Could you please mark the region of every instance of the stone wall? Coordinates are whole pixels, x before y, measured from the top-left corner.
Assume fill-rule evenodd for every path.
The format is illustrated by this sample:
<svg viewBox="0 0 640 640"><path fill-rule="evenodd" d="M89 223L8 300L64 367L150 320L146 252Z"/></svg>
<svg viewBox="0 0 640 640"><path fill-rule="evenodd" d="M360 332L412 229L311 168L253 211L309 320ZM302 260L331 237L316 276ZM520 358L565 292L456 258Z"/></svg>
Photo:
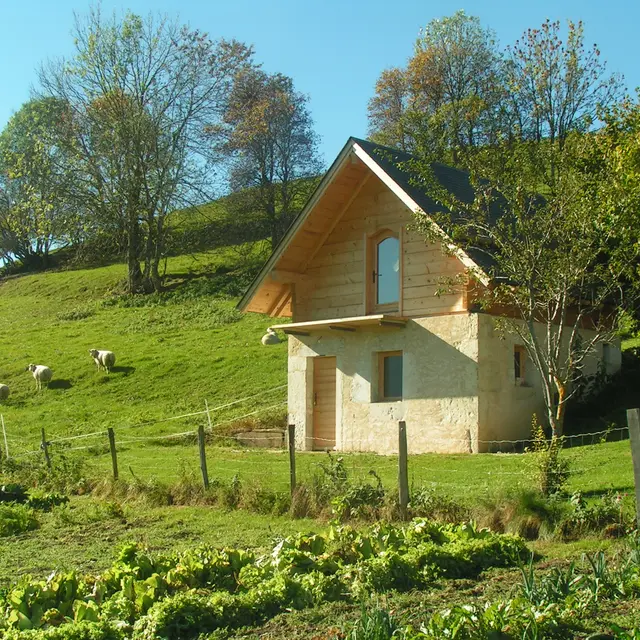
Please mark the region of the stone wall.
<svg viewBox="0 0 640 640"><path fill-rule="evenodd" d="M289 420L295 424L297 448L310 450L313 431L313 358L317 356L336 356L336 449L347 451L373 451L386 454L397 451L398 420L406 420L409 453L477 451L478 403L477 399L478 315L464 314L411 319L404 328L361 328L352 333L340 333L330 330L308 336L289 336ZM403 401L377 402L377 352L403 350Z"/></svg>

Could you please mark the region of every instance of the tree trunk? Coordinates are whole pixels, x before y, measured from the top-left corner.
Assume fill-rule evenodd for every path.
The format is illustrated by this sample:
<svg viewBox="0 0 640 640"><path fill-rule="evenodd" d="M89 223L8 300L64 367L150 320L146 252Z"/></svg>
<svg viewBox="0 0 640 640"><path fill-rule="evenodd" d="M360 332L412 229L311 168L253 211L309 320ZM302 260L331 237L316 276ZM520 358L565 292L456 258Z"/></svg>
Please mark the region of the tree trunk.
<svg viewBox="0 0 640 640"><path fill-rule="evenodd" d="M128 270L128 293L133 294L141 292L143 281L143 275L140 267L139 256L139 241L140 232L136 215L130 214L128 226L127 260Z"/></svg>
<svg viewBox="0 0 640 640"><path fill-rule="evenodd" d="M555 415L555 428L554 435L560 438L563 434L563 427L566 405L565 401L567 388L565 384L557 378L553 378L558 392L558 398Z"/></svg>

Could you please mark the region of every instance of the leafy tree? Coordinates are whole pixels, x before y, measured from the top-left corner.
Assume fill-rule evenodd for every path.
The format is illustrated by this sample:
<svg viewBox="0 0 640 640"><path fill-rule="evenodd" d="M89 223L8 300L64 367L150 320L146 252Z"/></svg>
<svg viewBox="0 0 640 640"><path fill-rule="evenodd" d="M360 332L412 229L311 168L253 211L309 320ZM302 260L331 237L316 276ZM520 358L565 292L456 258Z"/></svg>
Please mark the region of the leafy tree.
<svg viewBox="0 0 640 640"><path fill-rule="evenodd" d="M66 102L51 98L28 101L10 120L0 136L0 171L3 175L2 184L3 204L0 208L0 225L6 260L18 259L25 265L46 266L50 250L55 245L64 245L76 236L78 225L78 209L72 206L68 197L75 174L70 170L68 153L58 143L62 123L71 116Z"/></svg>
<svg viewBox="0 0 640 640"><path fill-rule="evenodd" d="M559 21L553 22L546 20L539 29L528 29L513 47L509 47L505 71L513 116L521 136L527 139L561 141L573 130L587 131L596 120L598 109L614 104L621 97L621 80L619 76L608 74L597 45L589 49L585 48L583 22L568 22L566 37L563 42Z"/></svg>
<svg viewBox="0 0 640 640"><path fill-rule="evenodd" d="M611 143L604 133L606 142L575 132L567 135L563 142L516 142L495 150L484 149L468 158L475 195L472 201L459 200L434 180L430 163L417 161L411 164L422 174L429 193L451 213L429 212L432 220L449 236L444 240L428 220L418 217L415 222L428 238L441 241L450 252L450 239L478 255L485 255L490 282L483 285L481 275L471 270L475 300L482 308L500 315L499 328L517 336L541 377L548 422L554 436L562 435L566 403L576 393L584 362L593 356L596 344L613 340L619 315L637 301L637 267L640 251L637 217L629 210L621 211L616 207L615 192L625 190L621 180L626 172L616 167L614 146L609 157L604 151ZM604 207L602 198L616 174L622 178Z"/></svg>
<svg viewBox="0 0 640 640"><path fill-rule="evenodd" d="M163 255L168 212L178 207L209 199L213 157L205 140L205 128L218 121L237 72L250 62L251 50L236 41L212 41L205 35L164 19L148 18L144 20L133 14L106 19L94 8L86 18L77 19L74 32L75 54L71 60L54 63L43 69L40 75L44 95L54 97L69 105L72 115L61 143L73 156L74 170L80 178L73 193L75 202L82 202L90 214L85 226L93 233L120 236L125 245L128 265L128 291L133 292L157 290L162 286L159 265Z"/></svg>
<svg viewBox="0 0 640 640"><path fill-rule="evenodd" d="M458 11L455 15L431 21L422 32L416 42L414 52L405 69L392 69L384 71L376 85L376 94L369 104L370 135L374 141L412 151L417 151L456 163L460 150L492 142L501 121L501 107L504 97L501 73L501 57L495 42L493 32L482 27L478 18Z"/></svg>
<svg viewBox="0 0 640 640"><path fill-rule="evenodd" d="M280 74L268 74L258 68L248 68L238 75L226 106L223 126L210 131L216 143L216 147L230 158L230 183L233 191L245 190L242 195L231 200L237 205L239 214L257 211L266 219L274 247L314 187L321 168L317 150L318 138L314 132L307 97L296 91L290 78Z"/></svg>

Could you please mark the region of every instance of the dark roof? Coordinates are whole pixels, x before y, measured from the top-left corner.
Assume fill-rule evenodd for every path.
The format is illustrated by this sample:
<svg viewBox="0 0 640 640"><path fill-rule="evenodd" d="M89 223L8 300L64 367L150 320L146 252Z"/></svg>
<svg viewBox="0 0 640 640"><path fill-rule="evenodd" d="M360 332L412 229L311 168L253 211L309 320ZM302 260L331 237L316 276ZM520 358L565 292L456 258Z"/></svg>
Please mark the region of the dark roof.
<svg viewBox="0 0 640 640"><path fill-rule="evenodd" d="M407 163L418 158L406 152L358 138L350 138L363 149L425 213L448 211L445 207L431 198L427 194L427 186L423 178L417 172L412 172ZM434 176L440 184L462 202L472 203L474 198L474 191L469 173L441 163L435 162L430 165ZM496 264L488 254L474 247L461 247L478 266L487 271ZM500 215L500 210L498 206L492 206L492 219L497 219ZM421 183L425 185L422 189Z"/></svg>

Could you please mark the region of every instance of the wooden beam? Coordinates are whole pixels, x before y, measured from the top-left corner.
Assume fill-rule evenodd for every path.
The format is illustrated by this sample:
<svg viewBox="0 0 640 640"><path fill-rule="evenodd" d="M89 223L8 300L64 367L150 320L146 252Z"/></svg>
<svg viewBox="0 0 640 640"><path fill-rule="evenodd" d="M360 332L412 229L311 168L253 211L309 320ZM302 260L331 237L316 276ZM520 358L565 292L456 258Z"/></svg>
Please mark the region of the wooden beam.
<svg viewBox="0 0 640 640"><path fill-rule="evenodd" d="M289 299L291 294L290 286L284 290L280 296L277 296L270 308L269 307L268 314L272 317L278 317L282 310L286 305Z"/></svg>
<svg viewBox="0 0 640 640"><path fill-rule="evenodd" d="M341 209L338 214L326 232L323 234L315 248L304 261L300 269L301 271L305 271L324 244L337 225L367 182L371 175L371 172L367 171L364 177L360 181L346 203Z"/></svg>
<svg viewBox="0 0 640 640"><path fill-rule="evenodd" d="M329 325L329 329L334 330L344 331L351 332L355 332L357 328L351 327L346 327L335 325Z"/></svg>
<svg viewBox="0 0 640 640"><path fill-rule="evenodd" d="M311 334L310 333L297 330L290 330L284 329L283 331L286 335L303 336L308 336Z"/></svg>
<svg viewBox="0 0 640 640"><path fill-rule="evenodd" d="M391 320L381 320L379 323L380 326L385 327L400 327L402 328L406 326L406 322L402 321L403 322L395 322Z"/></svg>
<svg viewBox="0 0 640 640"><path fill-rule="evenodd" d="M627 416L629 432L634 478L636 502L636 511L637 521L640 522L640 408L627 409Z"/></svg>

